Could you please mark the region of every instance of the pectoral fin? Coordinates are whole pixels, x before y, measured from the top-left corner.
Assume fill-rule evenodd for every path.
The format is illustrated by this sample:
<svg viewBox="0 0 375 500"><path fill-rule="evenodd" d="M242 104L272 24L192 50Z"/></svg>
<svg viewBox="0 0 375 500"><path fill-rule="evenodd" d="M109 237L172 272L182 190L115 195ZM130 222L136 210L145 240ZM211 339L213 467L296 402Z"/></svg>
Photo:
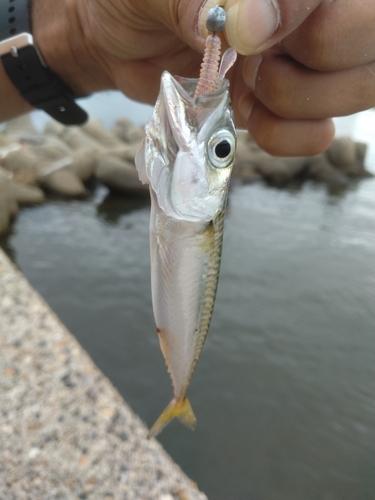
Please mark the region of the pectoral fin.
<svg viewBox="0 0 375 500"><path fill-rule="evenodd" d="M163 429L173 418L178 417L188 428L194 429L196 425L196 418L191 407L189 400L185 398L181 401L176 401L174 398L170 404L169 404L156 421L149 432L148 438L154 437L160 433Z"/></svg>

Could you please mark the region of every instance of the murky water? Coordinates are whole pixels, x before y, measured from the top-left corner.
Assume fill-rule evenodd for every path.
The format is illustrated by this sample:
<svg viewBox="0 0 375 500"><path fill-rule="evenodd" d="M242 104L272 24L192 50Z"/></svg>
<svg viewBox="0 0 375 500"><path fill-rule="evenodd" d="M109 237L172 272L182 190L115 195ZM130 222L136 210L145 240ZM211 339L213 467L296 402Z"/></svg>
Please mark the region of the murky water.
<svg viewBox="0 0 375 500"><path fill-rule="evenodd" d="M258 185L236 186L232 189L226 222L223 257L218 294L210 332L189 391L189 397L199 422L194 434L176 422L164 430L159 441L211 500L372 500L375 496L374 469L374 442L375 232L375 180L369 178L338 194L330 194L325 187L308 183L300 188L280 190ZM106 188L98 187L88 201L54 201L40 207L22 210L5 245L29 280L45 298L136 412L150 425L171 399L172 389L158 344L151 307L148 235L149 206L147 201L107 197Z"/></svg>

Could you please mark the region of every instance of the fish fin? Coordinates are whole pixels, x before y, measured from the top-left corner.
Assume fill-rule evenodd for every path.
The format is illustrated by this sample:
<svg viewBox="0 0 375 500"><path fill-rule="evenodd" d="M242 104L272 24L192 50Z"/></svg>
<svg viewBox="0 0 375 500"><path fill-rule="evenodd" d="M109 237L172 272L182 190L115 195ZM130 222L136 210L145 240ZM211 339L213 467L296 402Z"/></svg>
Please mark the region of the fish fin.
<svg viewBox="0 0 375 500"><path fill-rule="evenodd" d="M181 401L176 401L174 398L165 409L156 421L150 430L148 434L148 438L154 437L160 433L164 428L173 418L177 417L188 427L194 430L196 425L196 419L189 401L186 397Z"/></svg>

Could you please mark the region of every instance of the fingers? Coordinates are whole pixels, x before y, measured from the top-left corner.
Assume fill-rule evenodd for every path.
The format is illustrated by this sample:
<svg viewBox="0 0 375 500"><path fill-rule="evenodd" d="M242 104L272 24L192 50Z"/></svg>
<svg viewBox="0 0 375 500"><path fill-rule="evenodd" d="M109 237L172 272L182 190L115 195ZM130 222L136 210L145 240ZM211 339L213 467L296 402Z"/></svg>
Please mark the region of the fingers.
<svg viewBox="0 0 375 500"><path fill-rule="evenodd" d="M258 56L246 58L243 68L243 76L244 80L259 101L274 114L285 119L320 119L335 116L344 116L367 109L375 105L375 63L347 70L334 72L320 72L308 69L287 56L282 55L269 51L262 59Z"/></svg>
<svg viewBox="0 0 375 500"><path fill-rule="evenodd" d="M241 54L248 55L262 51L278 42L295 29L305 20L323 0L208 0L202 10L200 17L200 29L202 36L206 35L203 21L209 8L219 4L225 7L227 13L226 36L230 45Z"/></svg>
<svg viewBox="0 0 375 500"><path fill-rule="evenodd" d="M310 68L322 71L336 71L355 67L375 61L375 0L352 0L348 2L335 1L333 2L323 1L301 25L281 42L282 48L291 56L302 64Z"/></svg>
<svg viewBox="0 0 375 500"><path fill-rule="evenodd" d="M330 144L334 136L334 126L331 119L315 120L286 120L277 116L271 112L260 103L255 101L252 95L248 94L240 99L239 103L242 113L249 113L243 124L250 134L260 147L270 154L280 156L310 156L318 154L325 150Z"/></svg>

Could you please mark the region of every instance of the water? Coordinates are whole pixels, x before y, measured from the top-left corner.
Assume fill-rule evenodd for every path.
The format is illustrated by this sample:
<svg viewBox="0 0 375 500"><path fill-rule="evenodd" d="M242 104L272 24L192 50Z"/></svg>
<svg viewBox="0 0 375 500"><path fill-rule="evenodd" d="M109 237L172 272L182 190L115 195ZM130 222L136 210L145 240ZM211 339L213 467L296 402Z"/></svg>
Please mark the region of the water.
<svg viewBox="0 0 375 500"><path fill-rule="evenodd" d="M280 190L260 185L235 186L231 193L225 231L223 257L218 295L209 335L189 391L189 397L199 422L194 434L175 421L160 436L160 442L211 500L371 500L375 497L374 466L374 352L375 320L373 312L375 300L375 179L368 179L351 185L345 192L330 194L325 187L309 183L300 188ZM171 385L158 344L151 307L148 235L149 206L147 201L109 197L105 188L98 187L87 201L52 201L44 206L21 210L10 236L3 243L32 284L36 287L137 413L150 425L172 397ZM375 169L374 147L369 156L370 167ZM368 119L361 116L356 121L362 125Z"/></svg>

